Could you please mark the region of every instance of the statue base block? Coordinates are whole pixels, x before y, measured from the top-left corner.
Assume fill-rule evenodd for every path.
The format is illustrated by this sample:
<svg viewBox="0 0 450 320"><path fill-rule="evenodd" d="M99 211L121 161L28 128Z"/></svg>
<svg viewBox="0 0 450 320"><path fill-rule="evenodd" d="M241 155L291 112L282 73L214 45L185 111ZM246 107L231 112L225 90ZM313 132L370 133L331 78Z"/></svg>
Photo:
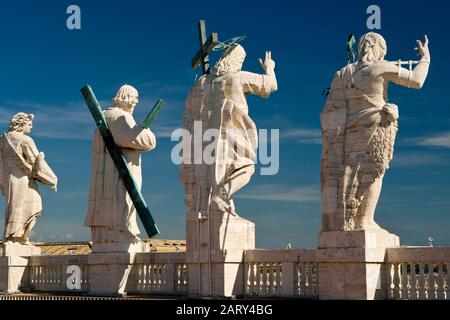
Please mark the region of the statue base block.
<svg viewBox="0 0 450 320"><path fill-rule="evenodd" d="M12 242L8 241L3 244L3 256L7 257L8 256L28 257L38 255L42 254L41 253L41 249L33 245L24 245L14 242Z"/></svg>
<svg viewBox="0 0 450 320"><path fill-rule="evenodd" d="M93 242L92 249L92 253L111 253L115 252L122 253L135 253L150 252L150 244L146 242L140 241L135 243L123 242Z"/></svg>
<svg viewBox="0 0 450 320"><path fill-rule="evenodd" d="M244 295L244 250L255 249L255 224L243 218L226 213L215 211L211 211L211 222L206 219L198 219L197 214L187 214L187 258L189 277L189 295L194 296L231 297Z"/></svg>
<svg viewBox="0 0 450 320"><path fill-rule="evenodd" d="M400 242L399 237L383 229L375 229L371 230L363 230L341 231L332 231L320 232L318 239L318 245L319 249L322 248L388 248L400 247Z"/></svg>
<svg viewBox="0 0 450 320"><path fill-rule="evenodd" d="M118 296L125 295L131 269L133 265L135 254L133 253L93 253L88 257L90 286L89 294L93 295L108 296Z"/></svg>
<svg viewBox="0 0 450 320"><path fill-rule="evenodd" d="M29 260L28 256L24 258L17 256L8 256L4 257L0 257L0 292L5 292L10 294L19 292L22 285L27 283L27 272L26 272Z"/></svg>
<svg viewBox="0 0 450 320"><path fill-rule="evenodd" d="M321 232L318 239L319 247L316 252L316 256L318 260L319 294L320 299L328 300L333 299L366 300L383 299L387 299L386 276L386 248L400 247L399 237L384 230L379 230L365 230Z"/></svg>

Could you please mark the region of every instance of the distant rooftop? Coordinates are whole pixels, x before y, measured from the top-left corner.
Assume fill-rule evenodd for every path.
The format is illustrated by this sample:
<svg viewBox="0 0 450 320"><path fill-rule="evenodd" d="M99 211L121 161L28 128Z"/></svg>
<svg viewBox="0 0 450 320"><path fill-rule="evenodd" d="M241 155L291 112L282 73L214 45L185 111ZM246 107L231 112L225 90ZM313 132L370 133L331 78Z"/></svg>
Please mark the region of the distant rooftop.
<svg viewBox="0 0 450 320"><path fill-rule="evenodd" d="M41 255L86 255L91 253L91 241L79 241L77 242L66 242L44 243L32 243L41 249ZM150 240L143 240L150 244L151 252L186 252L186 240L166 240L152 239ZM2 240L0 242L0 257L3 253Z"/></svg>

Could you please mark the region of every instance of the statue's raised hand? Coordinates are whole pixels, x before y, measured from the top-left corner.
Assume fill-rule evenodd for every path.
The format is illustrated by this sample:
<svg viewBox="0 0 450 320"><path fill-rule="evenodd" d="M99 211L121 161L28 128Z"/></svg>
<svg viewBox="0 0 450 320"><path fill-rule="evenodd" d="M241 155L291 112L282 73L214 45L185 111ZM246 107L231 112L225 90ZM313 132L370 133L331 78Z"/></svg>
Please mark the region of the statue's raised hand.
<svg viewBox="0 0 450 320"><path fill-rule="evenodd" d="M271 53L270 51L266 51L265 60L259 59L259 62L261 66L264 70L266 74L268 74L272 72L275 68L275 62L271 57Z"/></svg>
<svg viewBox="0 0 450 320"><path fill-rule="evenodd" d="M429 48L428 47L428 43L429 43L427 35L425 35L425 39L423 43L419 40L417 40L417 45L419 46L414 49L418 52L416 53L420 54L423 58L429 58L430 56Z"/></svg>

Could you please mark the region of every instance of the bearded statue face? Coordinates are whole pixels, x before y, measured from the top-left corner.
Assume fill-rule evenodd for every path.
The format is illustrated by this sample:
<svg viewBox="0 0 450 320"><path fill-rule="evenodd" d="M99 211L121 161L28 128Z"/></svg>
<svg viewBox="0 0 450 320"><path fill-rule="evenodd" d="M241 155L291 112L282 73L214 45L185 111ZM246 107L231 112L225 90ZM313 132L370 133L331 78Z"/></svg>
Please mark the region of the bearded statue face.
<svg viewBox="0 0 450 320"><path fill-rule="evenodd" d="M245 60L246 54L245 50L240 44L234 44L229 47L223 52L222 56L215 66L213 73L217 75L222 75L224 74L237 72L242 70L242 67Z"/></svg>

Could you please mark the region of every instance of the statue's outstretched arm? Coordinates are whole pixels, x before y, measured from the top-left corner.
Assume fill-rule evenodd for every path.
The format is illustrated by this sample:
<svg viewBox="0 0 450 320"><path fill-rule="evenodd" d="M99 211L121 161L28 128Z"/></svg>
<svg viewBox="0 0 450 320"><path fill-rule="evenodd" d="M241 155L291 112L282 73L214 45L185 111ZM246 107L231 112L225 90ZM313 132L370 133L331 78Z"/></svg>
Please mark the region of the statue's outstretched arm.
<svg viewBox="0 0 450 320"><path fill-rule="evenodd" d="M422 56L420 61L413 70L409 70L400 66L394 62L389 62L387 68L387 72L383 73L388 80L401 85L417 89L421 89L427 77L430 64L431 60L428 45L428 39L426 35L423 43L419 40L417 40L418 47L414 49Z"/></svg>
<svg viewBox="0 0 450 320"><path fill-rule="evenodd" d="M264 98L268 98L273 91L274 93L277 89L277 81L274 69L275 69L275 62L271 58L271 52L267 50L266 55L264 62L260 59L259 60L261 65L265 72L265 74L260 74L243 71L240 72L241 84L243 86L243 90L245 94L255 94L259 96Z"/></svg>

